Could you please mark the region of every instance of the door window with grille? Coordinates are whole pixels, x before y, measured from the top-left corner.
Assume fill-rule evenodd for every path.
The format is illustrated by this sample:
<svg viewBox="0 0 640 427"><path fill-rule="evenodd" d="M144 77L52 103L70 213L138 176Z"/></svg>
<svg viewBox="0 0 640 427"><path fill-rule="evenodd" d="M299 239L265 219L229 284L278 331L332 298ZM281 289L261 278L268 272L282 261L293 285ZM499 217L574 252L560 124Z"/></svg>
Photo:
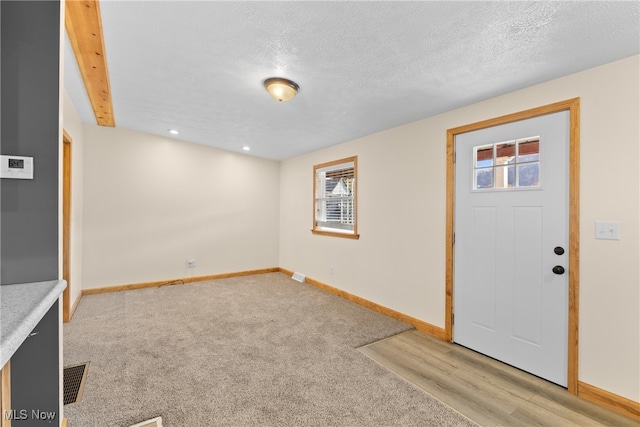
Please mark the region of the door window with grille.
<svg viewBox="0 0 640 427"><path fill-rule="evenodd" d="M540 188L540 137L533 137L473 147L474 161L473 166L474 170L473 179L474 177L473 190L480 190Z"/></svg>

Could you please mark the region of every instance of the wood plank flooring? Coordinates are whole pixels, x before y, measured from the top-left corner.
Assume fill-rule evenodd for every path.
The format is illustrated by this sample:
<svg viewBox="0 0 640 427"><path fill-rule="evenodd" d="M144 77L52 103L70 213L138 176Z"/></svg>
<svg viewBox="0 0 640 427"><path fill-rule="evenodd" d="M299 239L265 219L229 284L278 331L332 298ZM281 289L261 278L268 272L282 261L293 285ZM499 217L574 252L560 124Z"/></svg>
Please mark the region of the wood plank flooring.
<svg viewBox="0 0 640 427"><path fill-rule="evenodd" d="M602 426L638 427L638 422L570 394L563 388L539 378L458 345L441 341L416 330L412 330L360 348L361 352L404 379L458 411L482 426L510 427L521 426Z"/></svg>

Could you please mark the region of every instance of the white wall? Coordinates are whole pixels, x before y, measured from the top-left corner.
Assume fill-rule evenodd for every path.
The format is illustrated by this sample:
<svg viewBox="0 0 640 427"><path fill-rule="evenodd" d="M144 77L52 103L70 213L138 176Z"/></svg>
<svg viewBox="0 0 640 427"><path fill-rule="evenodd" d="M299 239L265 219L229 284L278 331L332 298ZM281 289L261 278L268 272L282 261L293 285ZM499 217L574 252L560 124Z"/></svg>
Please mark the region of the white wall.
<svg viewBox="0 0 640 427"><path fill-rule="evenodd" d="M63 128L72 139L71 148L71 207L70 230L70 278L69 282L70 296L70 305L74 304L81 292L83 280L82 275L83 249L83 155L84 135L82 122L68 94L64 90L62 111L63 121Z"/></svg>
<svg viewBox="0 0 640 427"><path fill-rule="evenodd" d="M83 289L266 268L278 266L279 212L279 163L124 129L84 125L84 234ZM186 258L196 258L198 267L190 270L186 267Z"/></svg>
<svg viewBox="0 0 640 427"><path fill-rule="evenodd" d="M640 56L635 56L416 122L285 161L281 164L280 266L302 273L328 284L440 327L444 327L445 291L445 203L446 129L576 97L581 97L581 176L579 380L636 401L640 401L640 247L640 174L640 122ZM312 235L312 165L354 155L358 156L358 214L360 241ZM597 219L621 221L621 239L617 241L594 240L594 223ZM399 204L405 208L400 217Z"/></svg>

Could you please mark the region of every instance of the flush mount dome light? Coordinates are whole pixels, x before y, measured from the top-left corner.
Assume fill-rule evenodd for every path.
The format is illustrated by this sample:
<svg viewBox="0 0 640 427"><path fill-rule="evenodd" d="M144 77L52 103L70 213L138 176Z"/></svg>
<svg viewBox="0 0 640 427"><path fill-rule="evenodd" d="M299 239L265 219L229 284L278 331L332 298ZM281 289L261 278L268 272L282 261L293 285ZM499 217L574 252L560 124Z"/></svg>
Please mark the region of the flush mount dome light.
<svg viewBox="0 0 640 427"><path fill-rule="evenodd" d="M299 90L299 86L294 82L290 80L282 78L270 78L264 81L264 87L273 98L281 102L290 100L296 95Z"/></svg>

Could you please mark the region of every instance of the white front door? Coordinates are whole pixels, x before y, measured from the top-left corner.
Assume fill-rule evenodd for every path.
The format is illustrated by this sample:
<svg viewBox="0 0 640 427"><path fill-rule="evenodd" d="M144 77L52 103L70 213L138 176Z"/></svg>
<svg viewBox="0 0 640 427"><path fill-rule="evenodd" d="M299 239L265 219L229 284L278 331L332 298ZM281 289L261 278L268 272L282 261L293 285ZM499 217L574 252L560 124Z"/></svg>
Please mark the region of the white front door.
<svg viewBox="0 0 640 427"><path fill-rule="evenodd" d="M564 111L455 135L455 235L454 258L454 341L465 346L563 386L567 385L568 308L568 272L569 236L569 180L568 176L569 142L569 111Z"/></svg>

